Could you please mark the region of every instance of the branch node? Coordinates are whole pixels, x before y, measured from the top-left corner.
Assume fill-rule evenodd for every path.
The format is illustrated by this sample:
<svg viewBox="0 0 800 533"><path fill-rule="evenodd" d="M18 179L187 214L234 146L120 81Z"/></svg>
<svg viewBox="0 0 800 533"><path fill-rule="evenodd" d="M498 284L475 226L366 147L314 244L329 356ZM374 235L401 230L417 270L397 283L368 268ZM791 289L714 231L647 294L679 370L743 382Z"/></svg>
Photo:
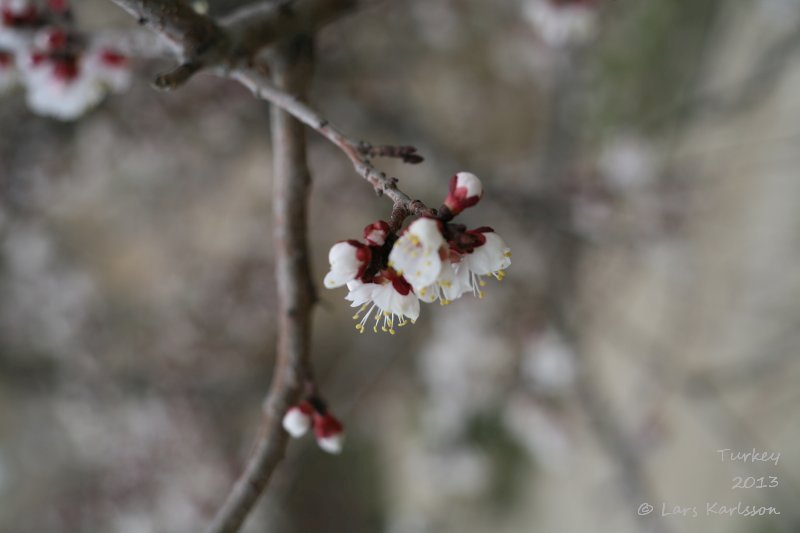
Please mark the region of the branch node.
<svg viewBox="0 0 800 533"><path fill-rule="evenodd" d="M164 91L170 91L175 89L186 83L190 78L202 68L202 65L198 63L188 62L178 66L177 68L170 72L161 74L156 77L152 84L153 88Z"/></svg>

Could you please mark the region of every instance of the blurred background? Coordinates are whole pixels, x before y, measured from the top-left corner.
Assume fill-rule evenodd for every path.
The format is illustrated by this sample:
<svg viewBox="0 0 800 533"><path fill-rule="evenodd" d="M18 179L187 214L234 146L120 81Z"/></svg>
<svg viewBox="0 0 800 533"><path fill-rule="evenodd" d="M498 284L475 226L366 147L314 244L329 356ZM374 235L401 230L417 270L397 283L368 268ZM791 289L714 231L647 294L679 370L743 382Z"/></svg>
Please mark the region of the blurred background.
<svg viewBox="0 0 800 533"><path fill-rule="evenodd" d="M313 356L323 393L349 430L344 454L336 458L320 451L310 438L295 442L244 531L384 533L481 532L800 532L800 270L800 2L793 0L697 0L591 2L411 0L371 2L320 34L313 102L329 119L354 137L376 143L415 144L427 159L421 166L379 161L409 195L438 206L452 174L465 169L482 177L486 192L480 204L460 217L471 226L492 225L512 247L513 263L504 282L490 282L485 299L464 298L447 307L424 306L418 323L391 336L356 333L343 290L323 291L315 317ZM237 476L254 439L274 360L275 315L271 239L271 163L268 108L234 83L202 75L175 93L155 93L148 82L171 62L137 62L134 86L73 123L31 115L20 92L8 93L0 103L0 532L184 532L201 530ZM311 239L317 285L327 270L327 250L335 240L360 237L364 225L389 215L390 203L376 196L334 147L309 131L313 176ZM85 28L133 27L132 20L106 0L85 0L75 5ZM780 516L706 516L707 503L736 504L777 508ZM720 450L781 452L778 464L723 461ZM777 476L778 487L734 489L735 477ZM699 517L661 516L663 508L696 506ZM236 2L210 2L211 13L225 13ZM649 516L638 516L645 501L656 508Z"/></svg>

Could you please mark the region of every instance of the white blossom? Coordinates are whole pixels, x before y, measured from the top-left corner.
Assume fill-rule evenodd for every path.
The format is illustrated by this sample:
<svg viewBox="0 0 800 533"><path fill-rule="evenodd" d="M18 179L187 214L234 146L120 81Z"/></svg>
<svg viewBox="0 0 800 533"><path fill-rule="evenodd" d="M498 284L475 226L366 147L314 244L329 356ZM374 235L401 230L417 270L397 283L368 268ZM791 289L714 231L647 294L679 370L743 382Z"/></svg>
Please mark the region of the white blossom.
<svg viewBox="0 0 800 533"><path fill-rule="evenodd" d="M114 93L119 93L123 92L129 88L131 83L131 71L128 64L128 59L124 56L108 48L101 48L92 51L87 55L86 62L87 69L95 75L98 80L109 90Z"/></svg>
<svg viewBox="0 0 800 533"><path fill-rule="evenodd" d="M326 288L335 288L340 287L358 278L363 271L369 261L370 253L369 248L355 241L344 241L336 243L332 246L329 252L328 257L330 265L330 269L323 282Z"/></svg>
<svg viewBox="0 0 800 533"><path fill-rule="evenodd" d="M420 299L427 303L432 303L438 300L441 305L446 305L459 298L463 293L468 291L469 287L461 285L456 275L455 267L451 261L447 260L443 262L439 277L432 284L422 288L417 292Z"/></svg>
<svg viewBox="0 0 800 533"><path fill-rule="evenodd" d="M441 254L446 248L446 243L442 235L438 221L428 218L419 218L410 225L393 246L389 256L389 266L395 269L399 275L403 276L415 291L428 286L435 282L439 276L442 266L442 259Z"/></svg>
<svg viewBox="0 0 800 533"><path fill-rule="evenodd" d="M102 86L86 72L80 68L78 63L72 64L66 61L53 61L32 59L23 71L27 92L26 99L31 110L38 114L49 116L63 120L70 120L78 118L101 101L104 94Z"/></svg>
<svg viewBox="0 0 800 533"><path fill-rule="evenodd" d="M382 277L371 283L363 283L357 280L352 281L347 284L350 291L345 298L352 302L351 306L360 308L353 318L360 321L356 324L356 329L363 333L367 322L374 311L374 320L373 331L377 332L380 325L382 331L395 334L394 326L402 327L407 324L406 318L413 323L418 319L420 309L418 296L408 288L404 290L401 283L394 282ZM401 285L400 290L395 285Z"/></svg>
<svg viewBox="0 0 800 533"><path fill-rule="evenodd" d="M474 174L467 172L460 172L456 174L456 181L455 186L456 190L463 189L464 191L464 198L468 198L481 197L483 193L483 188L480 179Z"/></svg>
<svg viewBox="0 0 800 533"><path fill-rule="evenodd" d="M9 49L17 52L21 52L28 48L33 37L33 31L34 25L39 23L40 14L35 3L29 0L0 0L0 48Z"/></svg>
<svg viewBox="0 0 800 533"><path fill-rule="evenodd" d="M511 253L509 248L501 237L491 230L482 234L486 241L480 246L475 247L471 253L464 254L459 262L454 265L457 286L465 292L471 292L476 296L482 298L484 294L481 288L486 285L483 276L491 275L500 281L505 278L505 270L511 265Z"/></svg>
<svg viewBox="0 0 800 533"><path fill-rule="evenodd" d="M287 411L282 420L282 426L292 437L297 438L301 437L308 431L312 424L311 407L305 401L304 403L290 407Z"/></svg>
<svg viewBox="0 0 800 533"><path fill-rule="evenodd" d="M466 208L473 206L478 203L483 194L483 187L479 178L474 174L467 172L459 172L451 178L449 186L449 192L444 202L445 206L449 209L452 215L456 215Z"/></svg>
<svg viewBox="0 0 800 533"><path fill-rule="evenodd" d="M101 101L108 91L120 92L130 84L130 73L125 57L107 49L88 51L84 54L55 57L39 52L29 53L20 63L20 68L27 91L27 102L32 111L38 114L49 116L62 120L72 120L78 118Z"/></svg>

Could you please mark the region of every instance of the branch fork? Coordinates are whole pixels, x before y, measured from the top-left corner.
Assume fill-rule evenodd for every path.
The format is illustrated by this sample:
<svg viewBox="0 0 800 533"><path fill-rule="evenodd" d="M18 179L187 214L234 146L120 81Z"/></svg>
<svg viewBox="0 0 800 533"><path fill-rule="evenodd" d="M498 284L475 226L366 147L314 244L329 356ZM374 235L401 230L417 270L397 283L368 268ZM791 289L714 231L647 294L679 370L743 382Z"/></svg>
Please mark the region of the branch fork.
<svg viewBox="0 0 800 533"><path fill-rule="evenodd" d="M272 127L274 162L274 230L279 320L276 366L270 390L264 402L262 429L244 469L208 528L207 533L233 533L239 530L285 453L289 435L283 421L289 410L297 406L312 379L310 356L311 311L316 300L307 244L307 203L311 181L307 165L304 125L312 128L342 150L351 162L356 172L372 185L378 195L388 197L392 202L391 227L398 232L407 216L447 216L447 209L438 212L399 190L397 179L375 169L371 159L382 157L397 158L408 164L419 164L424 160L413 146L376 145L351 139L305 102L312 70L312 35L317 29L353 7L356 0L297 0L261 1L240 9L218 21L193 10L186 0L112 0L135 17L141 23L171 41L180 52L182 61L174 70L157 76L152 84L159 90L175 90L203 70L237 81L251 91L255 97L273 104ZM318 402L313 421L318 443L328 451L335 450L335 439L340 437L341 425L325 408L323 403ZM270 57L271 77L256 59L266 46L274 46L274 53Z"/></svg>

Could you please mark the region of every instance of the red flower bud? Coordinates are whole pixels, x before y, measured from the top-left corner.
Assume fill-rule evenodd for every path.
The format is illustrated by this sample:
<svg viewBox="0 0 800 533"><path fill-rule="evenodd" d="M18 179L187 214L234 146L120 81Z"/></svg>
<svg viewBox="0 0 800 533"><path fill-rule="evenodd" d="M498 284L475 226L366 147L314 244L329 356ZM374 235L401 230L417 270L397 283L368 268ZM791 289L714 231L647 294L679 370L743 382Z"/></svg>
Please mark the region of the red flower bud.
<svg viewBox="0 0 800 533"><path fill-rule="evenodd" d="M477 204L481 198L483 193L482 185L479 179L473 174L466 172L460 172L451 178L450 182L449 193L444 203L454 216L466 208Z"/></svg>
<svg viewBox="0 0 800 533"><path fill-rule="evenodd" d="M334 454L339 454L342 450L344 438L344 429L342 424L331 413L327 412L324 414L314 413L314 430L316 439L318 444L324 451Z"/></svg>

